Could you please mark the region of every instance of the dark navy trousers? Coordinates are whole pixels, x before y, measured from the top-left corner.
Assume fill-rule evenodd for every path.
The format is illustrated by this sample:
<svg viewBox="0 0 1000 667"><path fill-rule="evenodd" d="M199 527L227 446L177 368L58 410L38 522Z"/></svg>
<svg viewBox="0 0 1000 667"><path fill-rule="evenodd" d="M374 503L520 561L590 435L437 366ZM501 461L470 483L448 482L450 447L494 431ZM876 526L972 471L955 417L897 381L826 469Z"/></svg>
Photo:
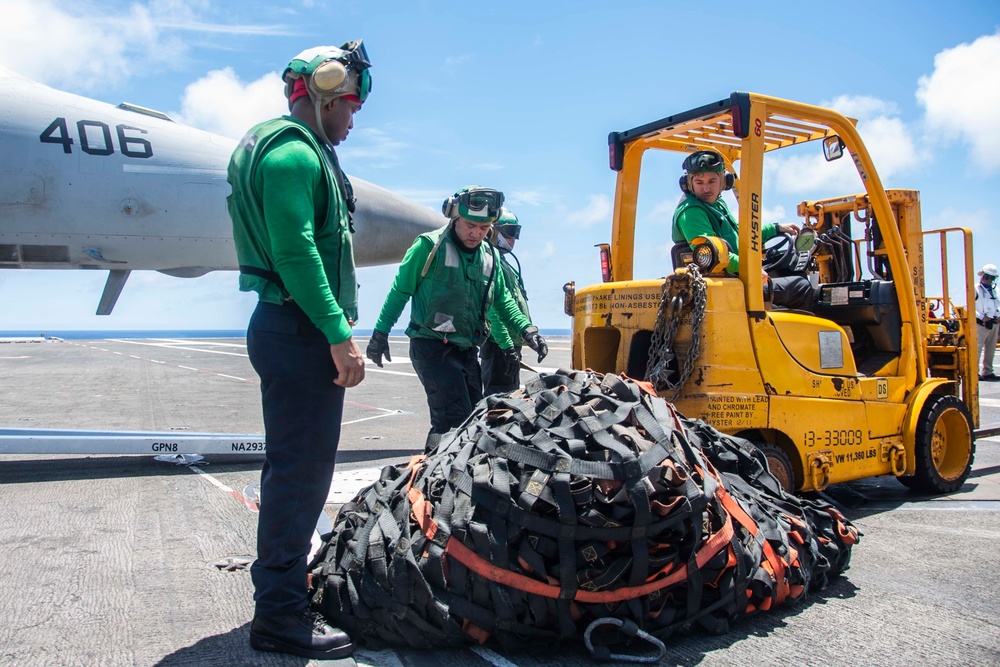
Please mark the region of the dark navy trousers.
<svg viewBox="0 0 1000 667"><path fill-rule="evenodd" d="M484 396L478 350L475 346L462 350L452 344L439 340L414 337L410 339L410 359L426 393L431 423L430 434L442 434L460 425L469 417L473 408Z"/></svg>
<svg viewBox="0 0 1000 667"><path fill-rule="evenodd" d="M517 390L520 385L520 374L518 368L508 369L503 351L491 338L480 347L481 363L481 370L484 387L483 394L488 395L511 392ZM521 346L514 347L520 356Z"/></svg>
<svg viewBox="0 0 1000 667"><path fill-rule="evenodd" d="M330 489L339 441L345 390L333 383L337 373L326 338L297 305L291 303L280 305L260 302L250 320L247 337L249 359L260 378L266 445L266 456L261 475L257 541L257 559L251 567L256 612L264 614L297 611L308 606L306 577L311 538Z"/></svg>

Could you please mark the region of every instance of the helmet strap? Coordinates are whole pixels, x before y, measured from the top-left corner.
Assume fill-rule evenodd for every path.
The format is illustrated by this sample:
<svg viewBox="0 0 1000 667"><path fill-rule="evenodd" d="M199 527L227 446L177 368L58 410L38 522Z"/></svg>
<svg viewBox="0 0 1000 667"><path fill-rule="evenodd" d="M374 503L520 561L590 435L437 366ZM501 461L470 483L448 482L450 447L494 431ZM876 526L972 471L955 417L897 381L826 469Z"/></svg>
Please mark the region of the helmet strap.
<svg viewBox="0 0 1000 667"><path fill-rule="evenodd" d="M323 103L321 99L315 96L314 101L315 113L317 132L323 142L333 150L333 146L325 132L323 125L321 112Z"/></svg>

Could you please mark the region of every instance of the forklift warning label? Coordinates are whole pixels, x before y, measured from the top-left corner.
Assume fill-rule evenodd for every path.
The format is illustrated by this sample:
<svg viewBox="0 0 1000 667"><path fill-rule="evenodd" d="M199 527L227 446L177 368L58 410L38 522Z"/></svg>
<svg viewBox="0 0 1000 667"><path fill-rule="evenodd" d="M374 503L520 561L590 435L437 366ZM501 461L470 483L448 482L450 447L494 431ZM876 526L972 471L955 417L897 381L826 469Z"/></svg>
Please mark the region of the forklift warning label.
<svg viewBox="0 0 1000 667"><path fill-rule="evenodd" d="M707 409L703 418L713 426L717 428L726 428L751 424L766 421L767 415L767 396L756 395L729 395L715 396L709 399Z"/></svg>
<svg viewBox="0 0 1000 667"><path fill-rule="evenodd" d="M651 291L647 293L637 292L622 292L617 291L606 294L589 295L586 299L577 299L577 310L587 312L597 312L609 310L616 311L631 311L658 308L661 298L659 291Z"/></svg>

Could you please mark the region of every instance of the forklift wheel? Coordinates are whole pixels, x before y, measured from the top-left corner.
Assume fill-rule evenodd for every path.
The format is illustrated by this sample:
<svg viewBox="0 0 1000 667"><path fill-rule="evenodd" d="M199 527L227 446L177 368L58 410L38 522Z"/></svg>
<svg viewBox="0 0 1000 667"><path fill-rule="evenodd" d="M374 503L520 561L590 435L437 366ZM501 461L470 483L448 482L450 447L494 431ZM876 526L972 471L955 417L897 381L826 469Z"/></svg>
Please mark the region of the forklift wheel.
<svg viewBox="0 0 1000 667"><path fill-rule="evenodd" d="M790 458L787 455L780 447L766 442L754 442L753 444L763 453L767 461L768 467L771 473L778 481L785 492L790 494L795 493L797 486L794 472Z"/></svg>
<svg viewBox="0 0 1000 667"><path fill-rule="evenodd" d="M897 478L907 487L922 493L941 494L954 492L963 485L971 470L974 454L972 419L967 407L959 398L951 395L937 395L929 398L922 408L915 436L915 456L916 470L914 476Z"/></svg>

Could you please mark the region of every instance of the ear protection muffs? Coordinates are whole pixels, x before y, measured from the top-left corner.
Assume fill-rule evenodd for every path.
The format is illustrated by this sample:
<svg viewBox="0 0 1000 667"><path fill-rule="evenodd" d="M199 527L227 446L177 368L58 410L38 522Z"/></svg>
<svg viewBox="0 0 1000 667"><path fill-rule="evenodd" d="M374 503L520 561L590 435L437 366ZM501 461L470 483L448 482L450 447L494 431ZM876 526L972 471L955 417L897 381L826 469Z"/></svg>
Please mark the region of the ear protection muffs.
<svg viewBox="0 0 1000 667"><path fill-rule="evenodd" d="M449 219L455 218L458 214L457 212L458 198L454 196L449 196L443 203L442 208L442 212L445 217Z"/></svg>
<svg viewBox="0 0 1000 667"><path fill-rule="evenodd" d="M690 180L694 176L686 174L680 177L679 182L679 186L682 192L686 194L692 192L692 185ZM735 175L726 171L723 180L723 189L724 191L733 189L735 182Z"/></svg>
<svg viewBox="0 0 1000 667"><path fill-rule="evenodd" d="M302 78L312 101L324 102L339 95L354 94L364 103L371 88L371 78L368 72L369 64L363 55L356 57L351 53L342 54L342 49L331 47L318 47L304 52L295 57L282 75L286 85L285 94L287 99L291 97L296 80ZM345 55L346 60L337 54ZM309 69L315 61L315 66Z"/></svg>
<svg viewBox="0 0 1000 667"><path fill-rule="evenodd" d="M332 59L319 64L308 79L307 84L313 88L320 96L334 92L338 88L346 81L348 74L347 69L343 63L334 59Z"/></svg>

